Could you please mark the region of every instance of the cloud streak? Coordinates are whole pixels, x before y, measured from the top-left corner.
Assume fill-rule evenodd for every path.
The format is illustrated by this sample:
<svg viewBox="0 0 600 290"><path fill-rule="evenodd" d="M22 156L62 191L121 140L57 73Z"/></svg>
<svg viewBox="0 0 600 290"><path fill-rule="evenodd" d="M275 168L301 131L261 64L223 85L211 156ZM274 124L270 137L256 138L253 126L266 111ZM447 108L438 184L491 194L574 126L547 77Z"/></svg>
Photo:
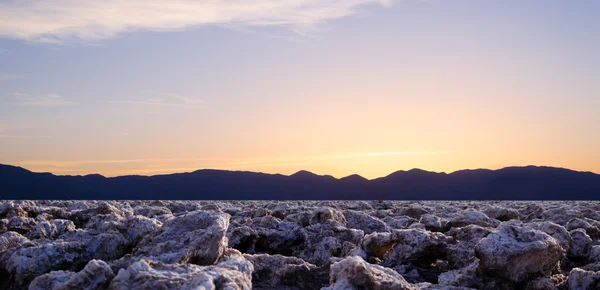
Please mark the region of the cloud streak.
<svg viewBox="0 0 600 290"><path fill-rule="evenodd" d="M4 134L0 134L0 138L16 139L23 138L46 138L50 136L40 135L14 135Z"/></svg>
<svg viewBox="0 0 600 290"><path fill-rule="evenodd" d="M38 165L62 167L75 167L84 165L115 164L144 164L148 165L155 164L164 164L189 165L188 169L195 170L202 168L203 166L220 167L246 165L283 165L300 164L314 162L347 159L372 158L378 158L398 156L411 156L428 155L445 154L452 151L403 151L399 152L378 152L356 153L310 156L302 157L272 157L254 158L243 160L237 160L229 158L150 158L128 159L81 160L29 160L19 162L19 165L27 166L30 165ZM199 164L195 167L191 165ZM161 171L165 168L159 168Z"/></svg>
<svg viewBox="0 0 600 290"><path fill-rule="evenodd" d="M355 159L376 158L397 157L404 156L404 157L446 154L452 151L399 151L397 152L369 152L351 153L341 154L323 155L300 157L270 158L253 159L223 164L228 166L235 165L258 165L267 166L290 165L297 165L338 160L350 160Z"/></svg>
<svg viewBox="0 0 600 290"><path fill-rule="evenodd" d="M33 1L0 1L0 36L41 42L92 41L114 37L123 32L140 30L159 31L181 30L192 26L207 25L260 26L283 26L301 34L312 29L325 22L355 14L364 6L370 4L391 5L392 0L263 0L245 1L239 0L223 1L161 0L156 1L136 0L129 1L109 0L103 1L81 0L61 0Z"/></svg>
<svg viewBox="0 0 600 290"><path fill-rule="evenodd" d="M147 98L139 100L123 100L113 101L110 103L117 104L146 105L155 106L180 107L186 107L197 106L202 104L205 102L202 100L197 98L170 93L161 93L153 91L141 91L144 93L150 93L154 95L158 95L158 97Z"/></svg>
<svg viewBox="0 0 600 290"><path fill-rule="evenodd" d="M13 93L12 95L18 100L18 104L28 106L40 106L49 107L66 106L75 105L76 103L72 101L68 100L62 96L54 93L37 95L33 95L25 93Z"/></svg>
<svg viewBox="0 0 600 290"><path fill-rule="evenodd" d="M3 81L16 80L25 78L25 75L21 74L6 74L0 73L0 81ZM0 52L1 53L2 53L1 49Z"/></svg>

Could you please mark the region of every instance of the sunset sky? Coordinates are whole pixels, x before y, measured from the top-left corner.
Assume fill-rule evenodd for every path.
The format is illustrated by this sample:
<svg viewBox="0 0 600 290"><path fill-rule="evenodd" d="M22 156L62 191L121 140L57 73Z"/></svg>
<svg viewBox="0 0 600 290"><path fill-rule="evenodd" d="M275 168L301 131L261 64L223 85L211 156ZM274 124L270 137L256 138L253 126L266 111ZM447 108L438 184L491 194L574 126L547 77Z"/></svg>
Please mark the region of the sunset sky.
<svg viewBox="0 0 600 290"><path fill-rule="evenodd" d="M149 175L212 168L290 174L302 169L340 177L355 173L371 178L413 168L448 172L468 168L496 168L519 165L546 165L600 173L600 1L592 0L415 0L393 1L362 0L154 1L113 1L54 0L50 1L0 1L0 162L58 174Z"/></svg>

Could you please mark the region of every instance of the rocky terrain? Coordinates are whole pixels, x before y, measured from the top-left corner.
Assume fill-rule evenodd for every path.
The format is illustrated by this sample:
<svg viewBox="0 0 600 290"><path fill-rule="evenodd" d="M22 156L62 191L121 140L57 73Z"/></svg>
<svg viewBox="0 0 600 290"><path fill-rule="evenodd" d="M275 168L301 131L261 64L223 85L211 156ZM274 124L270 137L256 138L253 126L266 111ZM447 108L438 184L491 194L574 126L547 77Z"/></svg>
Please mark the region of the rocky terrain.
<svg viewBox="0 0 600 290"><path fill-rule="evenodd" d="M582 201L571 202L493 201L472 202L450 201L407 202L401 201L0 201L0 289L329 289L600 289L600 202Z"/></svg>

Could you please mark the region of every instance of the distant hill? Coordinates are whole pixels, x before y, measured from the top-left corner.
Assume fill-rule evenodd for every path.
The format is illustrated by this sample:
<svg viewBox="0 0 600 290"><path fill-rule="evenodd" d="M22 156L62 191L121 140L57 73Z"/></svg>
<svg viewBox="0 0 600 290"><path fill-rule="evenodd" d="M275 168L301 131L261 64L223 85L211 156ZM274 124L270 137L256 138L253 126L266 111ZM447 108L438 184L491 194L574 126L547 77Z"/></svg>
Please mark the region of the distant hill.
<svg viewBox="0 0 600 290"><path fill-rule="evenodd" d="M48 173L35 173L20 167L0 164L0 199L202 199L272 199L289 200L322 199L326 200L345 199L440 200L593 200L600 199L600 175L588 172L579 172L561 168L528 166L524 167L509 167L497 170L461 170L449 174L430 172L417 169L395 172L385 177L369 180L357 175L353 175L339 179L329 176L322 176L306 171L301 171L290 176L240 171L210 170L200 170L188 173L150 176L124 176L108 178L98 174L82 176L59 176Z"/></svg>

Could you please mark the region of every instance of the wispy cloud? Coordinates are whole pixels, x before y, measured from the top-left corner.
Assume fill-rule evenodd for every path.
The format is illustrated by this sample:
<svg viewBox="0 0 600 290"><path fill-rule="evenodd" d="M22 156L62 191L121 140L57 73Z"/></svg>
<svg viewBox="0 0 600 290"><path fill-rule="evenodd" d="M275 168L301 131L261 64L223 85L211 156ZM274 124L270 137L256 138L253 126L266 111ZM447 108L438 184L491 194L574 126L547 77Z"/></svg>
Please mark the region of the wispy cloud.
<svg viewBox="0 0 600 290"><path fill-rule="evenodd" d="M452 151L405 151L401 152L380 152L358 153L339 154L323 155L300 157L270 157L254 158L243 160L237 160L229 158L203 158L199 157L193 158L148 158L126 159L109 159L87 160L28 160L19 162L20 165L42 165L64 167L73 167L85 165L104 164L143 164L147 165L156 164L174 164L181 165L204 164L219 167L237 165L285 165L301 163L343 159L366 158L373 157L407 156L444 154ZM196 169L200 168L203 166L191 166L185 168Z"/></svg>
<svg viewBox="0 0 600 290"><path fill-rule="evenodd" d="M0 81L5 81L21 79L25 78L25 75L21 74L12 74L0 73ZM0 52L1 54L1 50Z"/></svg>
<svg viewBox="0 0 600 290"><path fill-rule="evenodd" d="M184 169L181 166L186 165L185 169L191 171L201 168L200 164L213 164L222 162L226 159L210 158L140 158L138 159L126 159L70 160L27 160L15 162L17 165L30 168L41 168L57 173L74 173L81 172L83 168L90 168L92 172L98 173L100 169L111 168L116 174L111 175L130 174L140 174L166 172L176 172L172 168Z"/></svg>
<svg viewBox="0 0 600 290"><path fill-rule="evenodd" d="M141 99L133 100L123 100L113 101L110 103L119 104L148 105L155 106L187 107L192 106L197 106L202 104L205 102L202 100L197 98L171 93L164 93L153 91L142 91L142 93L148 93L153 95L153 97Z"/></svg>
<svg viewBox="0 0 600 290"><path fill-rule="evenodd" d="M342 159L357 158L380 157L403 156L425 155L429 155L440 154L448 153L450 151L401 151L397 152L378 152L356 153L351 153L347 154L335 155L324 156L323 158L328 159Z"/></svg>
<svg viewBox="0 0 600 290"><path fill-rule="evenodd" d="M442 150L440 151L409 151L387 152L366 152L352 153L334 154L298 157L261 158L239 161L223 164L224 165L260 165L264 166L277 165L298 165L310 163L317 163L326 161L350 159L373 158L385 158L403 156L407 157L412 156L432 155L445 154L452 151Z"/></svg>
<svg viewBox="0 0 600 290"><path fill-rule="evenodd" d="M171 97L170 98L180 102L187 105L198 105L203 103L204 102L203 100L192 97L168 93L170 94L166 94L167 97Z"/></svg>
<svg viewBox="0 0 600 290"><path fill-rule="evenodd" d="M8 138L12 139L27 138L46 138L51 136L39 135L23 135L5 134L0 134L0 138Z"/></svg>
<svg viewBox="0 0 600 290"><path fill-rule="evenodd" d="M20 124L19 125L11 124L0 124L0 133L13 132L17 131L21 131L25 130L29 128L28 126L24 126Z"/></svg>
<svg viewBox="0 0 600 290"><path fill-rule="evenodd" d="M142 158L138 159L117 159L95 160L31 160L19 162L19 164L26 165L49 165L67 167L73 166L77 166L89 164L115 164L138 163L145 163L149 164L154 163L177 162L184 161L196 161L194 162L203 161L213 160L215 159L201 158L193 158L189 159L177 158Z"/></svg>
<svg viewBox="0 0 600 290"><path fill-rule="evenodd" d="M62 42L70 40L90 41L114 37L122 32L138 30L162 31L184 29L191 26L206 25L269 26L284 26L301 34L314 28L324 22L352 15L358 12L361 7L368 4L391 5L392 0L284 0L225 1L161 0L156 1L136 0L127 1L111 0L102 1L84 0L50 0L46 1L4 1L0 3L0 36L43 42Z"/></svg>
<svg viewBox="0 0 600 290"><path fill-rule="evenodd" d="M67 99L64 97L55 93L34 95L26 93L13 93L12 96L17 100L18 104L22 105L31 106L66 106L75 105L76 103Z"/></svg>
<svg viewBox="0 0 600 290"><path fill-rule="evenodd" d="M33 127L20 125L12 125L0 124L0 138L9 139L19 139L28 138L26 139L35 138L46 138L51 136L45 135L31 134L30 129L33 129Z"/></svg>

